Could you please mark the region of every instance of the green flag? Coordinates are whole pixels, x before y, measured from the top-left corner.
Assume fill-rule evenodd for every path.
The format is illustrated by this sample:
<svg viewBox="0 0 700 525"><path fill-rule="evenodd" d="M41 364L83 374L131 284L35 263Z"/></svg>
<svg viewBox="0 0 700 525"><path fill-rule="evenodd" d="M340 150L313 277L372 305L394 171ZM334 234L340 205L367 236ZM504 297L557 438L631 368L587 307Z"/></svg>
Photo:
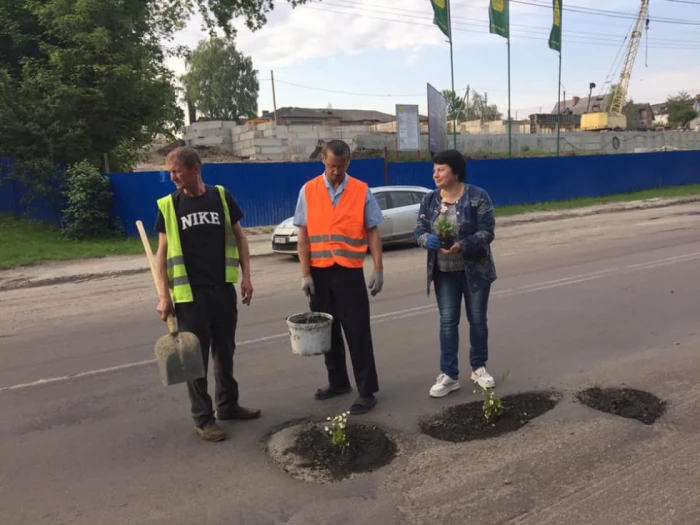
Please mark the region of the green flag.
<svg viewBox="0 0 700 525"><path fill-rule="evenodd" d="M509 38L509 0L490 0L489 14L490 26L490 32L501 36L505 38Z"/></svg>
<svg viewBox="0 0 700 525"><path fill-rule="evenodd" d="M556 51L561 52L562 21L562 0L553 0L553 23L549 39L549 47Z"/></svg>
<svg viewBox="0 0 700 525"><path fill-rule="evenodd" d="M431 0L431 4L434 12L434 24L438 26L443 33L451 40L450 31L450 24L449 9L447 3L450 0Z"/></svg>

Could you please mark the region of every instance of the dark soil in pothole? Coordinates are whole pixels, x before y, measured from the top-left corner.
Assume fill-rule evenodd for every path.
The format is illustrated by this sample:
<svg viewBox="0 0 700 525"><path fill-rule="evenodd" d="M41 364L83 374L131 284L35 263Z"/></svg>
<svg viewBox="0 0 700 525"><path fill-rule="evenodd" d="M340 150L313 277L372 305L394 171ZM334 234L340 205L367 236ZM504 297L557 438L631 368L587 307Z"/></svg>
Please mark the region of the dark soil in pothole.
<svg viewBox="0 0 700 525"><path fill-rule="evenodd" d="M390 463L397 455L397 446L384 431L375 425L349 423L346 428L348 444L343 450L332 444L329 438L323 431L323 427L315 424L309 425L300 432L293 447L286 451L298 455L305 463L300 464L301 467L326 471L333 479L338 480L346 478L355 473L364 473L374 471Z"/></svg>
<svg viewBox="0 0 700 525"><path fill-rule="evenodd" d="M597 410L622 417L636 420L644 424L650 425L656 422L666 411L667 403L663 401L651 393L631 388L602 388L595 386L577 393L576 398L584 405Z"/></svg>
<svg viewBox="0 0 700 525"><path fill-rule="evenodd" d="M527 392L502 397L503 412L492 421L487 421L483 412L483 400L447 408L437 415L425 420L420 423L421 432L436 439L457 443L490 438L518 430L534 419L553 409L561 399L561 395L556 392Z"/></svg>

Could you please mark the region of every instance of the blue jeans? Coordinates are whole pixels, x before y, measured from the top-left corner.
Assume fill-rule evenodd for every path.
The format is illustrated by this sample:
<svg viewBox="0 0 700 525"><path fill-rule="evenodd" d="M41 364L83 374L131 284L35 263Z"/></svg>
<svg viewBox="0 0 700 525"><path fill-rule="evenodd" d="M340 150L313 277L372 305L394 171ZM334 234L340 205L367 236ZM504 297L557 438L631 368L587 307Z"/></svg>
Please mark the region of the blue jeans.
<svg viewBox="0 0 700 525"><path fill-rule="evenodd" d="M482 286L477 292L470 291L464 271L449 272L435 271L435 290L440 318L440 348L441 352L440 365L441 372L456 380L459 376L458 356L459 344L459 326L461 314L461 302L463 297L465 302L467 317L470 327L470 364L473 371L485 365L488 358L488 340L487 309L491 285Z"/></svg>

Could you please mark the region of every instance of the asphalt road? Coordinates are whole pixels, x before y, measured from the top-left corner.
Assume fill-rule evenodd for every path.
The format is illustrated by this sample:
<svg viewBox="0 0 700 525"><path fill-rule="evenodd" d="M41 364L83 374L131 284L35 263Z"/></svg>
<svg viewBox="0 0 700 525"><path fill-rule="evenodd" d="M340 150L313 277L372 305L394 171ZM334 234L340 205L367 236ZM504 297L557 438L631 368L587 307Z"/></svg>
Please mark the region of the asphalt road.
<svg viewBox="0 0 700 525"><path fill-rule="evenodd" d="M428 390L439 371L435 299L425 295L424 253L414 248L392 249L385 254L386 288L372 303L373 329L381 387L379 407L366 418L386 427L399 441L401 454L388 468L338 484L318 485L296 481L272 464L264 450L269 430L297 418L332 415L347 408L353 396L315 403L312 392L326 382L321 360L292 356L283 318L305 308L295 261L281 257L255 259L253 306L242 308L235 366L244 404L263 408L263 419L225 425L232 438L219 444L202 443L192 431L184 386L161 387L151 355L154 341L165 332L154 311L156 297L148 274L0 293L0 523L5 524L285 524L446 523L593 524L700 523L698 437L700 327L696 311L700 292L700 218L695 204L662 209L621 213L498 229L495 247L499 277L490 302L491 356L488 369L497 377L509 370L509 380L499 388L502 394L554 386L566 395L553 411L511 436L460 445L442 443L418 434L417 418L447 406L477 399L464 379L462 390L440 401L428 398ZM594 412L573 402L572 392L590 384L619 385L623 383L652 391L670 402L668 415L651 427Z"/></svg>

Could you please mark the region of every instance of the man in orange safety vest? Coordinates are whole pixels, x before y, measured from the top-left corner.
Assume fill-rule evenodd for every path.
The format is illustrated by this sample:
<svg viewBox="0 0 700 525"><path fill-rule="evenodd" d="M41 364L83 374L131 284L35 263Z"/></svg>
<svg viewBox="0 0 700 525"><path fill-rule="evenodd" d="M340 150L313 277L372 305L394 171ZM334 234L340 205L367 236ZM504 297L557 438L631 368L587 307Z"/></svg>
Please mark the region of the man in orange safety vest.
<svg viewBox="0 0 700 525"><path fill-rule="evenodd" d="M341 140L332 140L325 144L322 154L325 172L305 184L300 191L294 221L299 230L298 239L298 251L302 275L302 289L310 298L312 310L331 314L333 318L331 349L325 356L329 384L315 393L316 400L324 400L352 391L347 370L343 332L347 342L359 395L350 408L350 414L364 414L377 404L375 394L379 389L371 335L369 299L364 278L363 265L369 247L375 266L367 287L373 297L383 288L382 244L378 226L383 220L383 215L367 184L346 174L351 155L349 146Z"/></svg>

